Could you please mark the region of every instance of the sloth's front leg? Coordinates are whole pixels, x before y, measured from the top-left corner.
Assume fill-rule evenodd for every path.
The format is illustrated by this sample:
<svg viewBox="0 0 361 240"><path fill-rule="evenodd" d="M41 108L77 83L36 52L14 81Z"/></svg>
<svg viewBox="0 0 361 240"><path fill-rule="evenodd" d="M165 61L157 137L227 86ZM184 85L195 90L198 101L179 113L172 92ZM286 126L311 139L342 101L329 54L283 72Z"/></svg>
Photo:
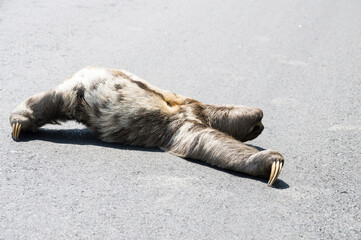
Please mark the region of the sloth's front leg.
<svg viewBox="0 0 361 240"><path fill-rule="evenodd" d="M9 119L12 127L12 135L14 140L18 140L21 131L28 131L35 132L38 128L47 123L58 123L58 121L64 121L70 118L63 113L64 100L62 94L59 93L52 89L48 91L37 94L31 97L16 107L12 112Z"/></svg>
<svg viewBox="0 0 361 240"><path fill-rule="evenodd" d="M178 156L196 159L218 167L245 173L253 176L267 178L269 177L268 185L270 186L275 182L279 175L284 164L284 158L280 153L270 150L259 151L238 141L226 134L217 130L208 127L202 124L198 124L193 122L186 122L175 134L169 143L164 149L169 152Z"/></svg>

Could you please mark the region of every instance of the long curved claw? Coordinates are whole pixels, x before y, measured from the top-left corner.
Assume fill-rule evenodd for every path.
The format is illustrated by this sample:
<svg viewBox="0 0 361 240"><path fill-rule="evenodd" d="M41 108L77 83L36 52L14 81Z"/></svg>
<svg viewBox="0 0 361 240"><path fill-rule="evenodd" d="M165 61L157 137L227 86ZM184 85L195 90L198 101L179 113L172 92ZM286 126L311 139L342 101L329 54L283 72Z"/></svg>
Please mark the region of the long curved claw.
<svg viewBox="0 0 361 240"><path fill-rule="evenodd" d="M12 136L15 140L15 133L16 125L14 122L12 125Z"/></svg>
<svg viewBox="0 0 361 240"><path fill-rule="evenodd" d="M269 179L268 184L270 187L270 183L274 175L275 171L275 167L276 163L274 162L273 161L271 168L270 178Z"/></svg>
<svg viewBox="0 0 361 240"><path fill-rule="evenodd" d="M277 180L278 176L279 176L282 169L283 165L281 162L279 168L277 175L276 175L273 183L272 184Z"/></svg>
<svg viewBox="0 0 361 240"><path fill-rule="evenodd" d="M13 123L12 128L13 132L12 130L12 136L14 140L18 140L21 130L22 125L19 123Z"/></svg>
<svg viewBox="0 0 361 240"><path fill-rule="evenodd" d="M268 184L268 186L272 186L272 185L277 179L282 169L283 165L283 164L279 162L281 161L277 161L272 163L271 172Z"/></svg>
<svg viewBox="0 0 361 240"><path fill-rule="evenodd" d="M19 123L17 135L17 139L18 139L20 134L22 125L20 124Z"/></svg>

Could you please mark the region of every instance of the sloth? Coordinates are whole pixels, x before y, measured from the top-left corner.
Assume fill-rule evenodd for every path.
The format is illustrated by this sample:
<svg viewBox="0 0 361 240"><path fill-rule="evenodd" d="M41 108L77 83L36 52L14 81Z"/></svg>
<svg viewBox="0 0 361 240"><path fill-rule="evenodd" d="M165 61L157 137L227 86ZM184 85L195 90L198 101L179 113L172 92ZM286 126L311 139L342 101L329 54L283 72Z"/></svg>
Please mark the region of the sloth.
<svg viewBox="0 0 361 240"><path fill-rule="evenodd" d="M279 152L272 150L259 150L243 143L256 137L263 131L264 127L262 123L263 113L261 109L245 106L211 105L202 103L196 100L157 88L144 80L124 70L119 70L96 67L86 67L67 79L61 84L50 90L34 95L16 107L12 112L9 119L12 127L12 138L18 142L21 131L35 132L39 128L45 124L57 124L69 120L75 120L85 125L100 139L107 142L118 143L125 145L145 147L158 147L165 151L180 157L195 159L220 168L244 173L256 177L269 178L268 185L272 185L278 177L284 164L284 158Z"/></svg>

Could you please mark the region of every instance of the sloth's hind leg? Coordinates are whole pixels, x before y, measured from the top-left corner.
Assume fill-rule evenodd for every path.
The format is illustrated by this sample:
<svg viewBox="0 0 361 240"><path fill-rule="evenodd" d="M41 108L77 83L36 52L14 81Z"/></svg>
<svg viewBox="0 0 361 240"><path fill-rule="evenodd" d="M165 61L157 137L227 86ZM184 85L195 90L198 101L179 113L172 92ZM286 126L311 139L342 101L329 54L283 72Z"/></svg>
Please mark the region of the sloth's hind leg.
<svg viewBox="0 0 361 240"><path fill-rule="evenodd" d="M64 106L64 100L62 94L55 91L56 90L51 89L51 90L37 94L31 97L16 107L12 112L9 119L11 125L13 129L12 134L14 140L18 139L21 131L29 131L34 132L40 127L47 123L53 123L57 124L60 121L65 121L71 118L65 114L63 110Z"/></svg>
<svg viewBox="0 0 361 240"><path fill-rule="evenodd" d="M174 135L170 143L163 149L178 156L200 160L207 163L221 168L228 169L249 174L253 176L260 177L269 178L268 186L271 186L277 179L282 169L284 163L284 159L280 153L270 150L259 151L238 141L226 134L217 130L208 127L201 124L197 124L190 122L183 125Z"/></svg>

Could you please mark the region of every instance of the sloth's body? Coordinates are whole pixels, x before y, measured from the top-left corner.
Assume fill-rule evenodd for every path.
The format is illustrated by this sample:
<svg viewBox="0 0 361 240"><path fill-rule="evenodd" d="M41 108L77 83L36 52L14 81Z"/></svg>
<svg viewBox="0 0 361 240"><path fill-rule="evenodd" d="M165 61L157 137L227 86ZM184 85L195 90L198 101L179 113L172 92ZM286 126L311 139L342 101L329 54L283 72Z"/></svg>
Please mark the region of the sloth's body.
<svg viewBox="0 0 361 240"><path fill-rule="evenodd" d="M87 67L78 72L58 86L48 91L35 95L22 103L14 109L10 116L10 122L13 127L13 139L18 139L20 131L35 131L45 123L58 123L59 121L74 120L84 124L102 140L108 142L115 142L134 146L153 147L160 147L166 151L176 155L200 160L219 167L246 173L255 176L266 177L270 176L270 186L277 179L284 162L282 155L275 151L269 150L261 151L241 143L255 138L264 130L261 121L263 114L260 109L243 106L221 106L207 105L190 98L184 97L155 87L143 80L125 71L91 67Z"/></svg>

